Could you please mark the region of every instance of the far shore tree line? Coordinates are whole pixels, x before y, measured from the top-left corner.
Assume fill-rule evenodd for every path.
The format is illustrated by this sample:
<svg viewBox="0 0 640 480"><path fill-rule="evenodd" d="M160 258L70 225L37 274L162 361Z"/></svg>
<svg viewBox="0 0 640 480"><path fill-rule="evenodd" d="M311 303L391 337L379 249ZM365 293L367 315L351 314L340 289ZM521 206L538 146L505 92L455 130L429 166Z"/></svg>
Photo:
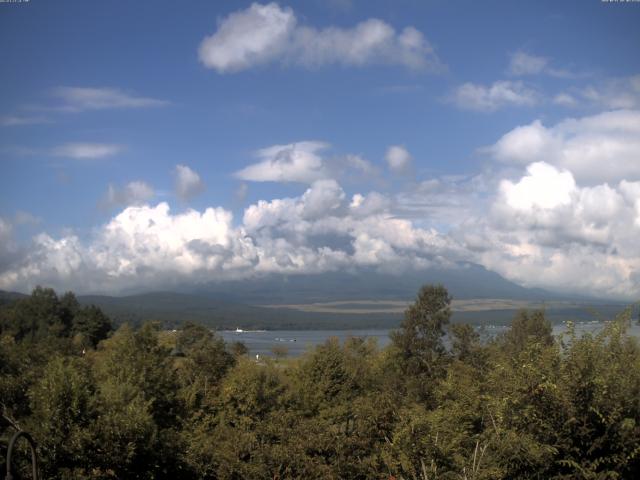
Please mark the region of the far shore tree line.
<svg viewBox="0 0 640 480"><path fill-rule="evenodd" d="M189 321L174 333L153 322L116 327L98 307L80 305L72 292L59 296L53 290L37 287L30 296L0 305L0 471L4 476L7 441L17 428L27 430L36 441L42 479L441 479L640 479L640 345L627 331L631 321L631 310L606 323L600 332L577 335L570 322L565 333L555 338L543 311L518 311L506 332L484 343L470 324L451 324L451 297L442 285L426 285L419 291L387 348L354 336L341 343L333 338L296 358L287 358L284 350L256 362L241 343L227 344L211 330ZM13 478L30 478L27 444L20 444L13 466ZM446 332L451 345L442 342Z"/></svg>

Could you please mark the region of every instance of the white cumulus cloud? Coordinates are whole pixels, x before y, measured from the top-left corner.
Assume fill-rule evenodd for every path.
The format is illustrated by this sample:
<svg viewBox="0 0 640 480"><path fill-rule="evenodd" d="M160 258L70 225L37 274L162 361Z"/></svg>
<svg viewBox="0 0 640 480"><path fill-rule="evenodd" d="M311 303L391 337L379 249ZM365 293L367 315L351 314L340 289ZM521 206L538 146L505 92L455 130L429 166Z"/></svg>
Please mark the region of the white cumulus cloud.
<svg viewBox="0 0 640 480"><path fill-rule="evenodd" d="M504 162L524 165L542 161L568 170L580 180L588 182L615 181L640 178L640 111L619 110L576 119L567 119L551 127L546 127L538 120L526 125L515 128L500 138L489 150L495 158Z"/></svg>
<svg viewBox="0 0 640 480"><path fill-rule="evenodd" d="M640 151L640 111L620 110L567 119L548 126L539 120L509 130L488 149L490 163L481 174L420 179L400 192L348 192L333 173L341 171L330 162L362 174L374 167L360 156L322 157L327 143L306 142L268 147L257 152L258 161L234 174L243 181L297 182L306 185L304 193L291 197L275 197L254 201L235 222L230 211L222 208L173 212L167 203L149 205L143 184L114 188L112 196L123 209L85 238L69 232L56 236L45 233L35 236L28 248L17 246L10 223L0 220L0 289L27 290L38 284L81 291L119 292L133 288L152 289L242 278L271 273L308 274L364 267L399 272L440 264L440 259L474 261L522 285L595 296L635 299L640 295ZM404 168L412 156L398 145L389 167Z"/></svg>
<svg viewBox="0 0 640 480"><path fill-rule="evenodd" d="M533 55L522 51L518 51L510 56L509 73L516 75L533 75L542 73L546 68L548 64L548 59L544 57Z"/></svg>
<svg viewBox="0 0 640 480"><path fill-rule="evenodd" d="M29 212L22 210L18 210L15 215L15 223L19 225L36 225L42 222L42 218L39 217Z"/></svg>
<svg viewBox="0 0 640 480"><path fill-rule="evenodd" d="M561 106L573 108L578 106L595 108L608 110L633 109L640 109L640 75L631 76L616 78L607 78L582 87L574 87L556 94L553 98L553 103Z"/></svg>
<svg viewBox="0 0 640 480"><path fill-rule="evenodd" d="M535 105L539 102L540 96L535 90L518 81L497 81L488 86L469 82L457 87L450 96L450 100L458 107L462 109L486 112L492 112L504 107L530 107Z"/></svg>
<svg viewBox="0 0 640 480"><path fill-rule="evenodd" d="M259 150L255 155L262 160L238 171L233 175L242 180L260 182L270 181L275 182L292 182L309 183L327 176L322 159L318 153L324 149L328 148L328 144L316 141L304 141L285 145L277 145Z"/></svg>
<svg viewBox="0 0 640 480"><path fill-rule="evenodd" d="M525 52L520 50L511 55L508 69L508 73L515 76L536 75L542 74L562 78L569 78L577 76L577 75L567 70L552 67L548 58Z"/></svg>
<svg viewBox="0 0 640 480"><path fill-rule="evenodd" d="M385 159L390 170L396 173L400 173L408 171L412 162L412 157L408 150L403 145L392 145L387 150L385 157Z"/></svg>
<svg viewBox="0 0 640 480"><path fill-rule="evenodd" d="M199 54L200 60L206 67L215 69L222 73L242 70L258 64L265 63L281 55L286 48L296 24L296 19L292 9L288 8L281 8L275 3L264 5L254 3L248 9L232 13L223 21L219 25L216 33L205 38L200 45Z"/></svg>
<svg viewBox="0 0 640 480"><path fill-rule="evenodd" d="M199 58L204 65L221 73L235 72L276 61L286 64L294 64L310 67L317 67L333 64L356 66L371 64L386 64L403 66L414 69L425 69L440 70L442 66L434 50L421 32L410 26L398 32L390 25L380 19L368 19L350 28L329 27L321 30L305 25L300 25L294 11L287 7L283 8L276 3L262 4L254 3L246 9L234 12L220 22L216 31L201 42L199 49Z"/></svg>
<svg viewBox="0 0 640 480"><path fill-rule="evenodd" d="M622 181L616 184L601 183L589 186L578 183L570 171L540 162L529 165L524 175L515 181L504 179L498 184L498 190L488 206L488 214L467 219L452 235L470 251L475 251L475 261L523 285L605 297L633 298L640 294L640 278L636 273L640 265L640 245L634 240L640 232L638 201L640 197L640 182Z"/></svg>
<svg viewBox="0 0 640 480"><path fill-rule="evenodd" d="M398 215L420 222L451 226L457 225L474 216L480 215L483 211L489 193L495 186L490 184L496 180L487 178L485 174L470 176L446 176L430 178L400 192L395 197L394 207Z"/></svg>
<svg viewBox="0 0 640 480"><path fill-rule="evenodd" d="M134 205L140 205L146 203L155 196L155 192L153 188L144 181L133 181L120 188L109 183L103 204L109 208L114 207L118 207Z"/></svg>
<svg viewBox="0 0 640 480"><path fill-rule="evenodd" d="M602 82L596 85L591 85L581 90L580 93L587 101L591 102L599 107L609 109L636 109L640 108L640 75L637 75L628 77L609 79Z"/></svg>
<svg viewBox="0 0 640 480"><path fill-rule="evenodd" d="M571 195L576 189L575 182L571 173L567 171L559 171L554 167L543 162L538 162L528 166L527 175L515 183L508 180L503 180L500 185L500 191L507 205L515 210L550 209L570 203Z"/></svg>
<svg viewBox="0 0 640 480"><path fill-rule="evenodd" d="M571 108L575 107L579 105L579 103L575 96L565 92L562 92L554 96L552 100L554 104L559 105L565 107Z"/></svg>
<svg viewBox="0 0 640 480"><path fill-rule="evenodd" d="M203 181L201 179L199 174L186 165L177 165L175 169L175 185L176 193L180 199L185 201L193 197L203 191L205 186Z"/></svg>
<svg viewBox="0 0 640 480"><path fill-rule="evenodd" d="M344 157L344 161L346 166L366 176L372 176L377 174L378 172L377 168L366 159L359 155L349 154Z"/></svg>
<svg viewBox="0 0 640 480"><path fill-rule="evenodd" d="M35 237L28 253L17 263L0 270L0 288L27 290L38 284L51 285L60 289L72 289L82 292L92 291L119 292L133 288L170 288L176 285L244 278L267 273L317 273L361 266L370 266L391 271L427 267L439 257L457 255L455 245L434 230L416 228L410 221L396 218L388 209L389 201L380 193L356 194L350 200L335 179L316 180L300 197L258 201L246 209L240 225L234 225L232 214L221 208L209 208L203 211L189 210L183 213L172 213L168 204L128 206L85 240L71 233L58 238L43 233Z"/></svg>

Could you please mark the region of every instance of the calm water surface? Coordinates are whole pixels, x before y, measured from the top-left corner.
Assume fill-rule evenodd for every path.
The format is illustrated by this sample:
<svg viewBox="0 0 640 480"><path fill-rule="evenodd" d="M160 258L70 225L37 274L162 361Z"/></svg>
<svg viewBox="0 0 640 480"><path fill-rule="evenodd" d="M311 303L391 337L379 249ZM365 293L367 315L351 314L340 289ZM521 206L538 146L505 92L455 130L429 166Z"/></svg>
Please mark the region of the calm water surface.
<svg viewBox="0 0 640 480"><path fill-rule="evenodd" d="M323 343L331 337L337 337L341 342L350 337L373 338L377 340L378 346L383 347L389 343L389 329L370 330L285 330L263 331L246 331L239 333L232 331L224 331L218 332L226 342L242 341L248 348L251 355L272 355L273 347L286 347L289 356L299 356L307 349Z"/></svg>
<svg viewBox="0 0 640 480"><path fill-rule="evenodd" d="M338 338L341 342L350 337L375 338L379 347L384 347L390 342L389 335L390 329L377 329L359 330L285 330L263 331L245 331L241 332L229 331L222 331L218 332L226 342L241 341L247 346L251 355L273 355L273 347L285 347L289 356L298 356L304 353L307 349L323 343L332 336ZM603 323L599 322L575 323L577 333L581 334L586 332L595 333L603 329ZM490 338L506 330L507 326L487 326L479 331L484 339ZM640 338L640 327L635 320L628 332L632 335ZM565 325L560 324L553 327L553 334L558 335L565 331Z"/></svg>

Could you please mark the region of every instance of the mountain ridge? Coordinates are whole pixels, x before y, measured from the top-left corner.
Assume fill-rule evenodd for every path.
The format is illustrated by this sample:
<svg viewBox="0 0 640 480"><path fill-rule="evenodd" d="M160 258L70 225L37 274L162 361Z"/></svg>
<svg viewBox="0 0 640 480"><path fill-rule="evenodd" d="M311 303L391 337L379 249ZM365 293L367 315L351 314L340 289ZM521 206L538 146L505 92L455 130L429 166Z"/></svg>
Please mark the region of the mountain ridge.
<svg viewBox="0 0 640 480"><path fill-rule="evenodd" d="M543 289L522 287L476 264L464 263L453 269L432 269L396 275L378 272L372 269L362 269L356 272L333 272L311 275L271 275L245 280L215 283L193 287L187 286L177 291L149 291L126 295L82 294L76 296L82 305L94 304L102 309L118 323L128 322L136 324L148 320L158 320L171 329L187 321L195 321L217 329L253 328L286 329L325 329L394 328L402 317L402 308L394 312L372 309L358 312L346 309L331 312L289 308L293 305L335 302L411 302L423 284L440 283L447 288L454 300L513 300L538 305L549 305L548 314L558 321L562 318L584 317L590 306L604 308L607 315L621 309L624 303L620 302L554 293ZM497 308L480 311L454 311L453 320L474 323L506 323L513 317L514 308ZM0 291L0 303L6 303L24 297L21 293ZM565 306L558 306L558 302L567 302Z"/></svg>

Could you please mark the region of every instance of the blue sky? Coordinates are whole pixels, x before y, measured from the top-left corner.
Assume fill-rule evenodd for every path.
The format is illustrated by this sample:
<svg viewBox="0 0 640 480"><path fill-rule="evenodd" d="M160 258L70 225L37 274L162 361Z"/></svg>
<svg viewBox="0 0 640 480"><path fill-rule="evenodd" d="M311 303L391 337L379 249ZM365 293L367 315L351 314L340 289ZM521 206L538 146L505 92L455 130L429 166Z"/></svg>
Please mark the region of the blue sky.
<svg viewBox="0 0 640 480"><path fill-rule="evenodd" d="M640 3L591 0L571 2L317 1L258 4L246 2L106 2L34 0L0 5L3 77L0 96L0 288L26 290L39 283L102 292L171 286L171 281L198 283L274 272L297 274L372 266L393 271L461 260L477 262L521 284L627 298L640 294L640 253L631 238L640 224L640 153L638 149L640 105ZM167 228L144 228L164 222Z"/></svg>

